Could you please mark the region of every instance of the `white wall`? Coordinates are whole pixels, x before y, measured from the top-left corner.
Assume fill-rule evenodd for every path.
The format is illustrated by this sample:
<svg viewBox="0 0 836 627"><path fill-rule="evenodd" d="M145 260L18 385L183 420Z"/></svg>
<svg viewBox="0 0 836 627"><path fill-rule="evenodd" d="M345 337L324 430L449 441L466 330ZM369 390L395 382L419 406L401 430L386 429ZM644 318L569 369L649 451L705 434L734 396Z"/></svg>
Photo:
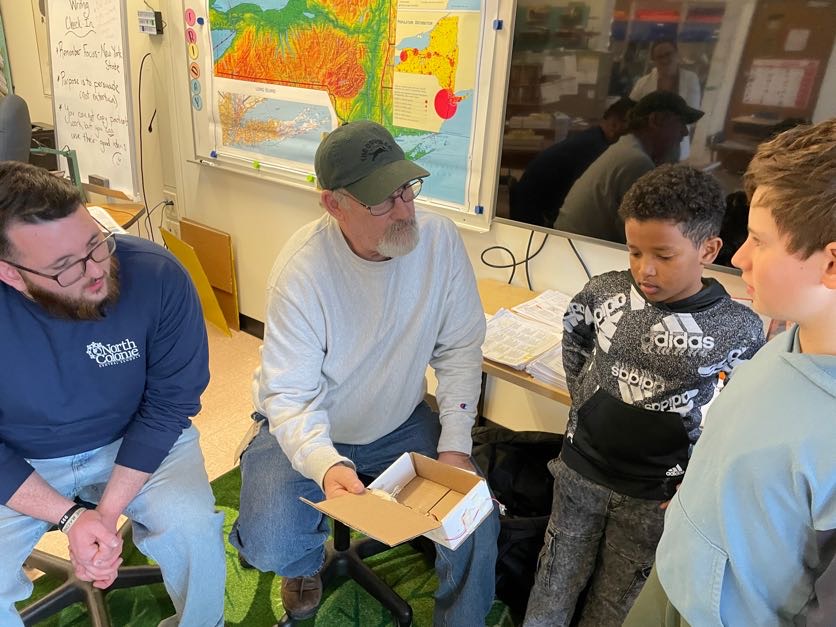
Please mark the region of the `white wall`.
<svg viewBox="0 0 836 627"><path fill-rule="evenodd" d="M737 75L745 43L748 37L749 26L758 0L740 0L733 2L727 2L716 45L712 55L711 62L703 96L701 109L707 113L697 124L693 140L691 162L696 163L705 163L709 161L709 151L706 145L706 138L724 129L726 115Z"/></svg>
<svg viewBox="0 0 836 627"><path fill-rule="evenodd" d="M836 117L836 44L834 44L823 79L816 108L815 108L812 120L814 124L830 118Z"/></svg>
<svg viewBox="0 0 836 627"><path fill-rule="evenodd" d="M31 4L31 0L0 0L0 11L2 15L15 91L27 101L32 121L53 124L52 102L50 96L45 96L42 83L40 65Z"/></svg>

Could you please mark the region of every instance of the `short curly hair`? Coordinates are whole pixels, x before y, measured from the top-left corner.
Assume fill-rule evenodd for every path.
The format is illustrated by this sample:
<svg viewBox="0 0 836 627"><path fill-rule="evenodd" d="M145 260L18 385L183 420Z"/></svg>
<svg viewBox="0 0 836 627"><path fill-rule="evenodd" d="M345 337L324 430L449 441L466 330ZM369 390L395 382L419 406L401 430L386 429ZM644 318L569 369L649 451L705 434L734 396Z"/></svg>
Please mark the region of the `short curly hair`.
<svg viewBox="0 0 836 627"><path fill-rule="evenodd" d="M683 235L699 246L709 238L719 236L725 212L725 198L720 186L712 176L690 166L666 164L658 167L639 178L626 193L619 208L619 216L624 220L633 219L640 222L650 220L670 221L678 225Z"/></svg>

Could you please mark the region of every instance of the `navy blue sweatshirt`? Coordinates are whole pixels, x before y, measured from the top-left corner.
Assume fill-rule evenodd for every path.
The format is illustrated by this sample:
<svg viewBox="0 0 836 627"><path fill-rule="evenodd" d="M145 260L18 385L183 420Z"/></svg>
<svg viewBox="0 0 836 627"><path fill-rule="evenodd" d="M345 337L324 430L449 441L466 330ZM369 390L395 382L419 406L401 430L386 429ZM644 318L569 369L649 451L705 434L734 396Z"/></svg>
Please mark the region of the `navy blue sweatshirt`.
<svg viewBox="0 0 836 627"><path fill-rule="evenodd" d="M116 255L122 294L101 321L74 321L55 318L10 286L0 283L0 349L5 367L0 380L0 502L5 504L34 470L26 459L56 458L95 449L123 438L115 463L144 472L154 472L200 408L200 396L209 381L207 337L200 304L189 276L173 256L156 244L130 236L117 236Z"/></svg>

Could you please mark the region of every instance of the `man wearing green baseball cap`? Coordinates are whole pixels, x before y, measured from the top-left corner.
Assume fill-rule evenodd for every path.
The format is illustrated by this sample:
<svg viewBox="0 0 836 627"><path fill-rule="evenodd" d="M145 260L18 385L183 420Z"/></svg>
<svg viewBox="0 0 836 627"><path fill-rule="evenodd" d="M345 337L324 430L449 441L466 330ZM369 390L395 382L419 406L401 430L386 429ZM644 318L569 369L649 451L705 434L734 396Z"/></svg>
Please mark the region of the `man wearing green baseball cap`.
<svg viewBox="0 0 836 627"><path fill-rule="evenodd" d="M320 577L329 522L316 510L298 499L304 497L313 502L365 491L359 476L375 477L405 452L416 452L471 471L471 431L481 386L481 349L486 327L473 271L456 228L450 220L431 212L416 212L414 202L428 171L408 160L387 129L371 121L355 121L336 129L319 145L314 162L326 215L296 232L279 255L269 281L269 299L261 364L254 377L255 434L241 458L242 474L241 509L229 539L247 563L282 576L282 604L293 620L314 616L322 596ZM455 551L438 545L436 566L439 577L434 623L448 625L482 625L493 601L498 515L494 509ZM426 367L435 369L439 410L436 414L424 401Z"/></svg>

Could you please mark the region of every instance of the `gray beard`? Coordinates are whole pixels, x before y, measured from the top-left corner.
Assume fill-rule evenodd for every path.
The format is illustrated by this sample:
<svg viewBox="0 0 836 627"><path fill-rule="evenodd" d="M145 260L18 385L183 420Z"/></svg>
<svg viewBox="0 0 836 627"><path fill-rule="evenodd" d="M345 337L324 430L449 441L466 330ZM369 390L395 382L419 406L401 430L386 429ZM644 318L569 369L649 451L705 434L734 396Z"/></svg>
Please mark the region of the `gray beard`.
<svg viewBox="0 0 836 627"><path fill-rule="evenodd" d="M78 321L91 320L99 320L104 317L107 307L117 302L120 294L120 287L118 273L119 265L114 255L111 259L111 265L108 282L108 293L102 301L97 302L57 295L30 283L24 278L30 299L47 311L51 315L58 318Z"/></svg>
<svg viewBox="0 0 836 627"><path fill-rule="evenodd" d="M390 225L384 233L377 246L377 252L385 257L393 258L406 255L416 248L419 241L419 232L415 218L407 220L400 220Z"/></svg>

